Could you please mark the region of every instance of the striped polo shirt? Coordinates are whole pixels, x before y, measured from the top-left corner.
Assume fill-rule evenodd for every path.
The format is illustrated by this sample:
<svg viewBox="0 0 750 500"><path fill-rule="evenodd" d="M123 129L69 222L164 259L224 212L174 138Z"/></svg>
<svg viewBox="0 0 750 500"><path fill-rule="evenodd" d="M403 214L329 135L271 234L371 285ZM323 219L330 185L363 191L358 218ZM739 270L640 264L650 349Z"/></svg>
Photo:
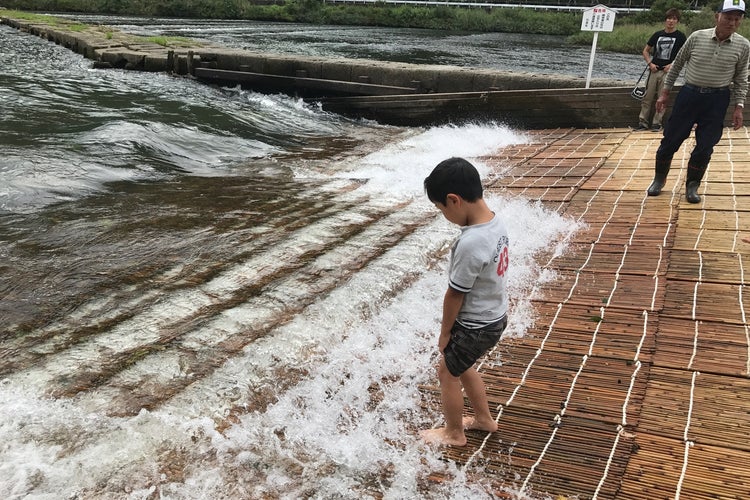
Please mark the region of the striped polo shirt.
<svg viewBox="0 0 750 500"><path fill-rule="evenodd" d="M732 103L744 103L748 89L748 64L750 57L750 41L735 32L723 42L719 42L715 34L715 28L697 30L691 34L673 62L672 66L665 79L664 88L670 89L681 71L685 66L685 82L700 87L724 87L732 84Z"/></svg>

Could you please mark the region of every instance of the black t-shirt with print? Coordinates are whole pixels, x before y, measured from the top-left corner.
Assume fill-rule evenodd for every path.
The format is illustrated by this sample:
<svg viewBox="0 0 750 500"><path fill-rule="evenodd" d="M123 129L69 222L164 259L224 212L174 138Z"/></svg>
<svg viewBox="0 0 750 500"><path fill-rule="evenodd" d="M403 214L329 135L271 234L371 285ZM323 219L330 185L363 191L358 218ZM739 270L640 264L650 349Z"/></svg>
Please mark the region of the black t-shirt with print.
<svg viewBox="0 0 750 500"><path fill-rule="evenodd" d="M651 62L661 68L671 63L675 58L680 49L686 41L686 35L678 30L671 33L662 30L653 34L648 41L647 45L653 48Z"/></svg>

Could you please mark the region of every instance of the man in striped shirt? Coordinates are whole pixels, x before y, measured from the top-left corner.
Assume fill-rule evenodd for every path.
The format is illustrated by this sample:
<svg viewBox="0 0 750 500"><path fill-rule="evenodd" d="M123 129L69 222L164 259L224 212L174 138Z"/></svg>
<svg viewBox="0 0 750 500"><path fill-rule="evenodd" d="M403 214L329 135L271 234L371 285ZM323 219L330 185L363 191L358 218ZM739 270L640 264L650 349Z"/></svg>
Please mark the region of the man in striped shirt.
<svg viewBox="0 0 750 500"><path fill-rule="evenodd" d="M677 96L660 145L656 153L655 177L647 192L651 196L659 195L666 181L673 156L690 134L695 124L695 146L690 155L686 183L686 198L689 203L699 203L701 199L697 191L716 145L722 136L725 116L730 103L734 104L732 123L735 131L743 125L743 109L748 87L748 64L750 60L750 42L736 32L744 16L745 0L723 0L716 15L716 28L699 30L691 34L675 59L665 81L664 86L656 103L656 111L663 111L666 107L670 91L681 71L685 69L685 83Z"/></svg>

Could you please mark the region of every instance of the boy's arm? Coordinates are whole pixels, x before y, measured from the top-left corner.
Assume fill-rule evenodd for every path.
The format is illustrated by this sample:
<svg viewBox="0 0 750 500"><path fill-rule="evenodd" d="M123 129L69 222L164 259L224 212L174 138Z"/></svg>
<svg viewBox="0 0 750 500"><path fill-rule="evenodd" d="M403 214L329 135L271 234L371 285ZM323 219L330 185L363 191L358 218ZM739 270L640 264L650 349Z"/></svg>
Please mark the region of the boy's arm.
<svg viewBox="0 0 750 500"><path fill-rule="evenodd" d="M441 331L438 342L439 351L442 353L449 341L452 327L462 306L465 294L457 291L450 287L448 287L444 298L442 319L441 326Z"/></svg>

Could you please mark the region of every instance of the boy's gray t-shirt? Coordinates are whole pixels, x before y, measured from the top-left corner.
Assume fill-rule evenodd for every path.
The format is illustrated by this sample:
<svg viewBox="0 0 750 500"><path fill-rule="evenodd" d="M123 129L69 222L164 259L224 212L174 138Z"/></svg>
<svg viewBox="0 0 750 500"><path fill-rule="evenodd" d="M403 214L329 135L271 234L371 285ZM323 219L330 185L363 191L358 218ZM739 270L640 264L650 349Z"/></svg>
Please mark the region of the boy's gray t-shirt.
<svg viewBox="0 0 750 500"><path fill-rule="evenodd" d="M462 227L460 235L452 246L449 273L449 286L455 290L466 294L460 311L456 321L466 328L478 328L499 321L507 312L508 307L507 284L507 273L509 261L507 229L496 214L488 223Z"/></svg>

